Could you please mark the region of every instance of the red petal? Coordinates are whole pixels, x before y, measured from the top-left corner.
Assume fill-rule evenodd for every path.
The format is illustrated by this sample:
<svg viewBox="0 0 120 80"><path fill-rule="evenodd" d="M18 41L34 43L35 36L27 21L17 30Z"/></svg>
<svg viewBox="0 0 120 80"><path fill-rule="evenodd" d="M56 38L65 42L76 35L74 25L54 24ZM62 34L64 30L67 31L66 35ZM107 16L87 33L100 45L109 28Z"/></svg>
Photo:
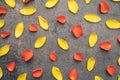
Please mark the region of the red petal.
<svg viewBox="0 0 120 80"><path fill-rule="evenodd" d="M75 53L74 56L74 60L78 61L82 61L83 59L83 55L80 53Z"/></svg>
<svg viewBox="0 0 120 80"><path fill-rule="evenodd" d="M0 36L3 38L8 38L6 37L10 36L10 32L3 31L5 32L1 32Z"/></svg>
<svg viewBox="0 0 120 80"><path fill-rule="evenodd" d="M116 73L116 67L114 66L107 66L106 71L107 69L108 74L112 76Z"/></svg>
<svg viewBox="0 0 120 80"><path fill-rule="evenodd" d="M81 25L76 25L72 27L72 31L74 36L77 38L81 37L83 34L82 28Z"/></svg>
<svg viewBox="0 0 120 80"><path fill-rule="evenodd" d="M22 53L22 57L25 62L26 62L32 59L33 55L33 51L31 50L26 50Z"/></svg>
<svg viewBox="0 0 120 80"><path fill-rule="evenodd" d="M57 58L57 56L55 52L51 52L49 55L49 58L54 62L56 62Z"/></svg>
<svg viewBox="0 0 120 80"><path fill-rule="evenodd" d="M32 76L35 78L40 78L41 77L43 73L42 69L36 69L32 71Z"/></svg>
<svg viewBox="0 0 120 80"><path fill-rule="evenodd" d="M62 16L58 16L56 19L59 23L64 24L66 21L66 17L61 15Z"/></svg>
<svg viewBox="0 0 120 80"><path fill-rule="evenodd" d="M72 80L77 80L77 69L73 68L70 72L69 75L69 79Z"/></svg>
<svg viewBox="0 0 120 80"><path fill-rule="evenodd" d="M15 62L10 62L7 66L8 71L13 72L15 68L16 64Z"/></svg>
<svg viewBox="0 0 120 80"><path fill-rule="evenodd" d="M31 1L29 0L23 0L23 3L27 3Z"/></svg>
<svg viewBox="0 0 120 80"><path fill-rule="evenodd" d="M105 13L109 12L110 9L108 4L104 1L101 1L100 4L100 9L101 13Z"/></svg>
<svg viewBox="0 0 120 80"><path fill-rule="evenodd" d="M4 7L0 6L0 14L7 14L7 9Z"/></svg>
<svg viewBox="0 0 120 80"><path fill-rule="evenodd" d="M100 43L100 45L99 45L101 49L108 51L112 48L112 46L111 42L107 41L105 42Z"/></svg>
<svg viewBox="0 0 120 80"><path fill-rule="evenodd" d="M37 32L38 30L37 26L34 24L30 24L29 26L29 30L33 32Z"/></svg>
<svg viewBox="0 0 120 80"><path fill-rule="evenodd" d="M117 40L120 44L120 36L119 37L118 35Z"/></svg>

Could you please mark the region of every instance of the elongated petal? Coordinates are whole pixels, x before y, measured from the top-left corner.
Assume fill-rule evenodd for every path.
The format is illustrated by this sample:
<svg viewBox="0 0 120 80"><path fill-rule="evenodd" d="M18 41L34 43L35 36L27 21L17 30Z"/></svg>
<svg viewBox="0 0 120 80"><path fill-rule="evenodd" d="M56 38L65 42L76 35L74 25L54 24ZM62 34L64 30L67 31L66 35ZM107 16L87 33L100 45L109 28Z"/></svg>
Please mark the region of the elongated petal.
<svg viewBox="0 0 120 80"><path fill-rule="evenodd" d="M107 28L112 29L120 29L120 22L118 20L114 19L108 19L107 21L106 19L106 24Z"/></svg>
<svg viewBox="0 0 120 80"><path fill-rule="evenodd" d="M5 0L5 3L12 8L14 8L16 4L16 0Z"/></svg>
<svg viewBox="0 0 120 80"><path fill-rule="evenodd" d="M74 13L74 14L78 12L79 8L77 2L74 0L68 0L68 8L70 12Z"/></svg>
<svg viewBox="0 0 120 80"><path fill-rule="evenodd" d="M94 32L90 34L89 39L89 45L90 47L94 47L98 39L98 37L96 33L97 32Z"/></svg>
<svg viewBox="0 0 120 80"><path fill-rule="evenodd" d="M94 69L95 63L96 61L94 57L92 57L88 59L87 64L87 69L88 71L92 71Z"/></svg>
<svg viewBox="0 0 120 80"><path fill-rule="evenodd" d="M69 49L69 45L67 41L66 40L62 38L59 38L57 39L59 47L63 49L64 50L68 50Z"/></svg>
<svg viewBox="0 0 120 80"><path fill-rule="evenodd" d="M38 16L38 19L40 27L45 30L48 30L49 26L48 21L41 16Z"/></svg>
<svg viewBox="0 0 120 80"><path fill-rule="evenodd" d="M72 71L69 72L69 79L72 80L77 80L78 72L77 74L77 70L78 69L74 68L70 70Z"/></svg>
<svg viewBox="0 0 120 80"><path fill-rule="evenodd" d="M4 45L4 46L0 48L0 57L3 56L5 56L7 53L8 55L8 53L10 49L10 45L6 44L8 45Z"/></svg>
<svg viewBox="0 0 120 80"><path fill-rule="evenodd" d="M27 6L23 8L20 10L20 13L23 15L31 15L35 13L36 12L36 8L35 8L32 6Z"/></svg>
<svg viewBox="0 0 120 80"><path fill-rule="evenodd" d="M117 80L120 80L120 75L118 75Z"/></svg>
<svg viewBox="0 0 120 80"><path fill-rule="evenodd" d="M63 80L62 77L63 79L62 74L62 73L58 67L54 66L52 68L52 74L55 79L59 80Z"/></svg>
<svg viewBox="0 0 120 80"><path fill-rule="evenodd" d="M37 48L41 48L46 42L46 36L42 36L38 38L37 39L35 42L34 47Z"/></svg>
<svg viewBox="0 0 120 80"><path fill-rule="evenodd" d="M56 6L59 1L60 0L47 0L46 5L45 3L45 7L50 8L54 7L55 6Z"/></svg>
<svg viewBox="0 0 120 80"><path fill-rule="evenodd" d="M16 26L15 31L15 37L17 38L21 37L24 31L24 23L23 22L19 22Z"/></svg>
<svg viewBox="0 0 120 80"><path fill-rule="evenodd" d="M118 65L120 65L120 57L118 57Z"/></svg>
<svg viewBox="0 0 120 80"><path fill-rule="evenodd" d="M114 2L120 2L120 0L111 0Z"/></svg>
<svg viewBox="0 0 120 80"><path fill-rule="evenodd" d="M103 80L103 78L97 75L94 77L94 80Z"/></svg>
<svg viewBox="0 0 120 80"><path fill-rule="evenodd" d="M0 22L0 29L4 27L5 23L4 19L1 19Z"/></svg>
<svg viewBox="0 0 120 80"><path fill-rule="evenodd" d="M1 67L0 68L0 79L2 79L3 75L3 71Z"/></svg>
<svg viewBox="0 0 120 80"><path fill-rule="evenodd" d="M85 0L85 3L88 4L93 0Z"/></svg>
<svg viewBox="0 0 120 80"><path fill-rule="evenodd" d="M27 77L27 73L22 73L24 74L20 74L17 79L18 80L28 80L26 79Z"/></svg>
<svg viewBox="0 0 120 80"><path fill-rule="evenodd" d="M91 14L85 14L84 17L85 20L92 23L96 23L101 21L101 19L97 14L93 14L89 13Z"/></svg>

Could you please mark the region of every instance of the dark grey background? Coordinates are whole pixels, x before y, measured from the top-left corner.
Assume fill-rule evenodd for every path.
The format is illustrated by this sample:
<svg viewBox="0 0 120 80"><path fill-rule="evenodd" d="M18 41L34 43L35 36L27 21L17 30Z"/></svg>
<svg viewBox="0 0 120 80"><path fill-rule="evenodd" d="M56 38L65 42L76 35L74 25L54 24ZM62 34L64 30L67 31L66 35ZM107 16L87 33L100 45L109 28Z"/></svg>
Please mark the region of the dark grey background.
<svg viewBox="0 0 120 80"><path fill-rule="evenodd" d="M79 6L79 12L75 15L68 11L67 4L67 0L60 0L56 7L49 9L45 8L45 2L48 0L35 0L26 5L22 3L22 0L16 0L16 7L13 9L6 5L4 1L5 0L0 0L0 5L5 7L9 10L7 15L0 15L0 19L5 19L6 23L4 27L5 28L0 29L0 32L5 31L10 31L11 33L10 37L9 37L5 39L0 38L0 47L1 47L6 44L11 44L11 48L10 53L3 57L0 57L0 65L3 69L4 73L2 80L17 80L17 76L22 73L27 72L28 73L27 80L55 80L51 74L51 70L52 66L56 66L60 68L62 72L63 76L63 80L69 80L68 75L69 71L73 68L77 68L78 72L78 80L94 80L94 75L99 75L105 79L103 80L117 80L117 77L120 73L120 67L117 63L117 59L120 54L120 45L116 40L117 36L120 35L120 33L119 29L117 30L112 30L108 29L105 25L105 21L110 18L114 18L120 20L120 3L116 3L111 1L112 0L106 0L107 2L110 6L110 12L107 14L101 14L99 11L99 2L103 0L92 0L92 2L88 5L85 4L84 0L76 0ZM28 5L33 5L36 9L37 7L37 11L34 15L30 16L24 16L20 14L19 15L19 10L23 7ZM102 19L102 21L98 23L89 23L84 20L83 17L86 13L94 13L99 15ZM15 38L14 33L15 28L16 24L22 20L25 24L25 30L22 36L18 39ZM78 24L82 25L83 29L83 36L78 39L74 38L74 37L71 32L71 29L73 25ZM21 59L21 53L26 49L30 49L34 51L34 58L30 61L26 63ZM67 52L59 48L56 41L57 37L61 37L66 39L68 41L70 48ZM90 33L95 32L98 34L99 38L98 42L94 48L90 48L88 44L88 38L90 34ZM47 36L47 41L45 45L40 49L34 49L34 45L33 47L35 40L40 36ZM40 15L47 19L49 23L49 30L45 31L39 27L38 20L37 16ZM93 71L92 72L88 72L86 68L86 64L89 57L95 57L96 61L95 67ZM99 43L108 40L112 42L112 49L108 52L104 51L99 48ZM43 75L41 78L37 79L33 78L31 74L31 70L40 67L43 69ZM105 70L105 69L107 65L112 65L116 66L117 70L117 72L113 77L109 76ZM6 66L10 61L14 61L18 64L14 72L11 72L7 71ZM76 52L80 52L84 55L84 60L81 62L77 62L73 60L73 54ZM65 15L67 19L67 22L63 25L60 24L55 20L58 15ZM39 30L37 33L33 33L28 30L28 25L32 23L36 24L39 28ZM51 62L49 59L49 53L53 51L56 51L58 58L57 62Z"/></svg>

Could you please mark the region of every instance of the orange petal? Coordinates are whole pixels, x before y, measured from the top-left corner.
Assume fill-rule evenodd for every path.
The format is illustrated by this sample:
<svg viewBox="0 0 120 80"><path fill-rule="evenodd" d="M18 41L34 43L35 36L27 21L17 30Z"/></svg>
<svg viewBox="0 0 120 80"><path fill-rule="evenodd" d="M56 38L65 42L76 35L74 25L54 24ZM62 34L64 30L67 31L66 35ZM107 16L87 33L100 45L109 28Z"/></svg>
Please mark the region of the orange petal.
<svg viewBox="0 0 120 80"><path fill-rule="evenodd" d="M22 3L27 3L31 1L29 0L21 0L24 2Z"/></svg>
<svg viewBox="0 0 120 80"><path fill-rule="evenodd" d="M32 76L35 78L40 78L41 77L43 73L42 69L38 68L39 69L32 70Z"/></svg>
<svg viewBox="0 0 120 80"><path fill-rule="evenodd" d="M109 12L110 8L108 4L104 1L101 1L100 4L100 11L101 13L105 13Z"/></svg>
<svg viewBox="0 0 120 80"><path fill-rule="evenodd" d="M31 50L26 50L21 54L23 55L21 55L24 61L26 62L32 59L33 55L33 51Z"/></svg>
<svg viewBox="0 0 120 80"><path fill-rule="evenodd" d="M75 53L74 56L74 60L78 61L82 61L83 59L83 55L80 53Z"/></svg>
<svg viewBox="0 0 120 80"><path fill-rule="evenodd" d="M101 49L108 51L112 48L112 45L110 41L106 41L101 43L99 44L101 45L99 45Z"/></svg>
<svg viewBox="0 0 120 80"><path fill-rule="evenodd" d="M10 36L10 32L3 31L5 32L1 32L0 35L2 38L8 38L6 37Z"/></svg>
<svg viewBox="0 0 120 80"><path fill-rule="evenodd" d="M61 16L57 16L56 20L60 23L63 24L66 22L66 17L62 15Z"/></svg>
<svg viewBox="0 0 120 80"><path fill-rule="evenodd" d="M107 68L106 69L109 75L112 76L115 74L116 74L116 67L114 66L107 66Z"/></svg>
<svg viewBox="0 0 120 80"><path fill-rule="evenodd" d="M119 37L118 35L117 40L120 44L120 36Z"/></svg>
<svg viewBox="0 0 120 80"><path fill-rule="evenodd" d="M51 52L49 55L49 58L54 62L56 62L57 58L57 56L55 52Z"/></svg>
<svg viewBox="0 0 120 80"><path fill-rule="evenodd" d="M77 69L73 68L70 72L69 75L69 79L72 80L77 80Z"/></svg>
<svg viewBox="0 0 120 80"><path fill-rule="evenodd" d="M80 25L74 25L72 28L73 35L77 38L81 37L83 35L82 26Z"/></svg>
<svg viewBox="0 0 120 80"><path fill-rule="evenodd" d="M7 67L8 71L13 72L16 66L16 63L15 62L12 62L8 63Z"/></svg>
<svg viewBox="0 0 120 80"><path fill-rule="evenodd" d="M34 24L30 24L29 27L29 31L33 32L37 32L38 31L38 27Z"/></svg>
<svg viewBox="0 0 120 80"><path fill-rule="evenodd" d="M0 6L0 15L3 14L7 14L7 9L4 7Z"/></svg>

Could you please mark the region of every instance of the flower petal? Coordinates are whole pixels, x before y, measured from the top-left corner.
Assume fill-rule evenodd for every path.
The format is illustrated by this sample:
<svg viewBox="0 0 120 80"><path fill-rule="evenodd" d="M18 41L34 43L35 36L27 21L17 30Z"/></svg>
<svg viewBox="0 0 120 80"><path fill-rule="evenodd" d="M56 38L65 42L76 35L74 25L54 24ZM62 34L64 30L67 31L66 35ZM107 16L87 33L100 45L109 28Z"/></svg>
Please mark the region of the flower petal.
<svg viewBox="0 0 120 80"><path fill-rule="evenodd" d="M116 67L114 66L109 65L109 67L108 65L106 69L109 75L112 76L116 74Z"/></svg>
<svg viewBox="0 0 120 80"><path fill-rule="evenodd" d="M22 73L24 74L20 74L17 79L18 80L28 80L26 79L27 77L27 73Z"/></svg>
<svg viewBox="0 0 120 80"><path fill-rule="evenodd" d="M112 46L111 42L110 41L107 41L100 43L100 45L99 45L101 49L106 50L104 51L108 51L111 50Z"/></svg>
<svg viewBox="0 0 120 80"><path fill-rule="evenodd" d="M78 69L74 68L70 70L72 71L69 72L69 79L72 80L77 80L77 74L78 76L77 71L77 70Z"/></svg>
<svg viewBox="0 0 120 80"><path fill-rule="evenodd" d="M35 78L40 78L42 76L43 72L41 68L36 69L32 70L32 76Z"/></svg>
<svg viewBox="0 0 120 80"><path fill-rule="evenodd" d="M53 60L51 61L56 62L57 58L56 52L51 52L49 55L50 60Z"/></svg>
<svg viewBox="0 0 120 80"><path fill-rule="evenodd" d="M45 7L50 8L54 8L52 7L56 6L59 1L60 0L47 0L46 5L45 3Z"/></svg>
<svg viewBox="0 0 120 80"><path fill-rule="evenodd" d="M64 24L65 24L66 20L66 17L62 15L59 16L58 15L56 19L59 23Z"/></svg>
<svg viewBox="0 0 120 80"><path fill-rule="evenodd" d="M3 14L7 14L7 12L8 12L6 8L2 6L0 6L0 15Z"/></svg>
<svg viewBox="0 0 120 80"><path fill-rule="evenodd" d="M12 61L13 62L8 63L7 67L8 71L13 72L16 66L16 63Z"/></svg>
<svg viewBox="0 0 120 80"><path fill-rule="evenodd" d="M73 59L74 57L74 60L78 61L82 61L83 59L83 55L81 53L77 52L76 54L75 52Z"/></svg>
<svg viewBox="0 0 120 80"><path fill-rule="evenodd" d="M10 32L4 31L5 32L1 32L0 35L2 38L8 38L6 37L10 36Z"/></svg>
<svg viewBox="0 0 120 80"><path fill-rule="evenodd" d="M1 19L0 22L0 29L4 27L5 23L4 19Z"/></svg>
<svg viewBox="0 0 120 80"><path fill-rule="evenodd" d="M38 27L34 24L30 24L29 27L29 31L33 32L37 32L38 31Z"/></svg>
<svg viewBox="0 0 120 80"><path fill-rule="evenodd" d="M9 7L14 8L16 4L16 0L5 0L5 2Z"/></svg>
<svg viewBox="0 0 120 80"><path fill-rule="evenodd" d="M88 59L87 64L87 69L88 71L92 71L94 69L95 63L96 61L94 57L92 57Z"/></svg>
<svg viewBox="0 0 120 80"><path fill-rule="evenodd" d="M4 46L0 48L0 57L3 56L5 56L7 53L8 55L8 53L10 49L10 45L6 44L8 45L4 45Z"/></svg>

